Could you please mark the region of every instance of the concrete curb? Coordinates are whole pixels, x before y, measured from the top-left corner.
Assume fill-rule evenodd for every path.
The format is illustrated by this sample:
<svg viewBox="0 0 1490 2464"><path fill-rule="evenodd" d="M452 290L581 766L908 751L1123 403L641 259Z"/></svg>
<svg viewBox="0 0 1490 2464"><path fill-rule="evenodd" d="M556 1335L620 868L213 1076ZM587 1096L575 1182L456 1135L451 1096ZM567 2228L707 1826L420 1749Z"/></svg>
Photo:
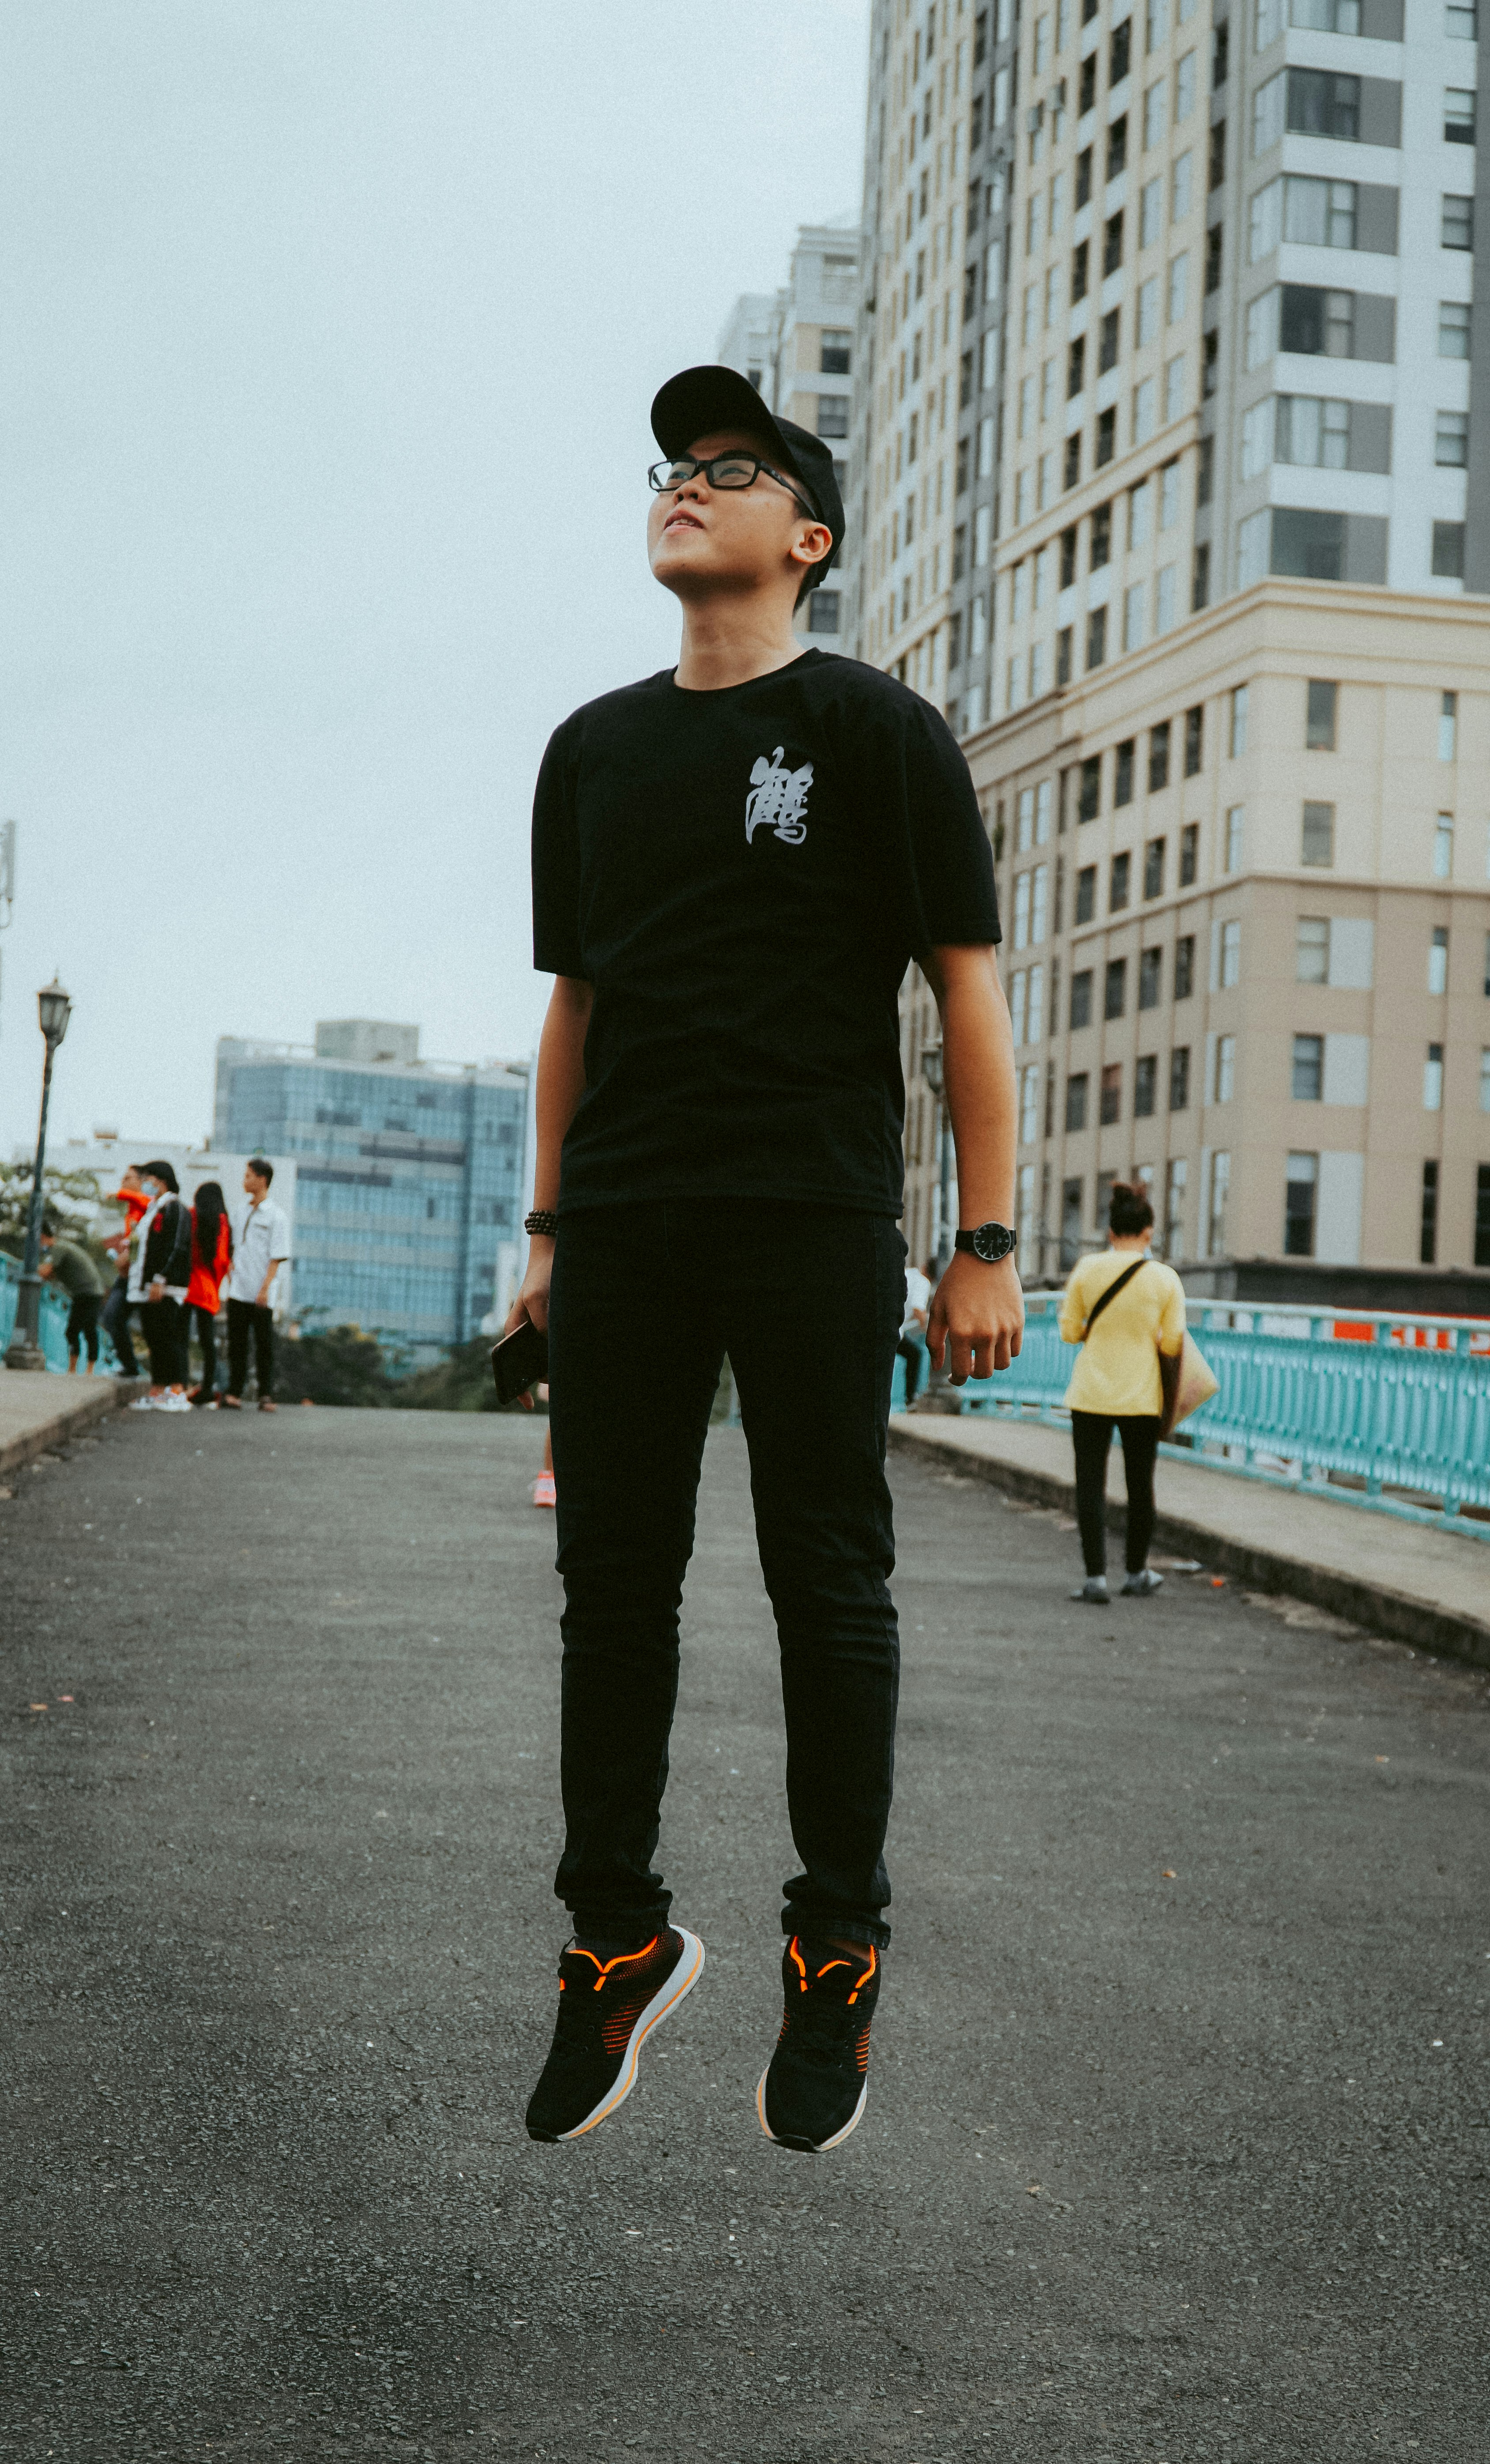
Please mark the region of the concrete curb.
<svg viewBox="0 0 1490 2464"><path fill-rule="evenodd" d="M1161 1511L1156 1521L1155 1538L1166 1552L1197 1558L1212 1570L1238 1578L1253 1589L1285 1594L1347 1618L1368 1630L1481 1668L1490 1668L1490 1624L1425 1599L1276 1551L1230 1539L1213 1527ZM932 1421L926 1430L891 1427L888 1441L893 1448L931 1458L969 1477L979 1478L1029 1503L1075 1510L1075 1483L1037 1468L1016 1465L975 1454L937 1435ZM1109 1496L1107 1510L1108 1527L1121 1532L1126 1521L1126 1502Z"/></svg>
<svg viewBox="0 0 1490 2464"><path fill-rule="evenodd" d="M141 1382L100 1378L83 1382L97 1391L66 1398L65 1407L0 1445L0 1478L56 1447L131 1401Z"/></svg>

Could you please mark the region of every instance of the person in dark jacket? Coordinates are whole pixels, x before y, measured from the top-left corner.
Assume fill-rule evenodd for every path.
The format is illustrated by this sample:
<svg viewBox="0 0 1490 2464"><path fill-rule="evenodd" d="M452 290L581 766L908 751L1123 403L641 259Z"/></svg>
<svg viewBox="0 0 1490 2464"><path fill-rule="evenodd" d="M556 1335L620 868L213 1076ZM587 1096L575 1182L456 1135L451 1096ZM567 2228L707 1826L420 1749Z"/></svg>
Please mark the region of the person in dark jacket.
<svg viewBox="0 0 1490 2464"><path fill-rule="evenodd" d="M131 1408L186 1413L187 1324L186 1304L191 1270L192 1215L180 1197L176 1174L168 1161L159 1158L141 1167L141 1178L150 1201L137 1230L128 1287L129 1302L138 1307L151 1363L151 1390Z"/></svg>

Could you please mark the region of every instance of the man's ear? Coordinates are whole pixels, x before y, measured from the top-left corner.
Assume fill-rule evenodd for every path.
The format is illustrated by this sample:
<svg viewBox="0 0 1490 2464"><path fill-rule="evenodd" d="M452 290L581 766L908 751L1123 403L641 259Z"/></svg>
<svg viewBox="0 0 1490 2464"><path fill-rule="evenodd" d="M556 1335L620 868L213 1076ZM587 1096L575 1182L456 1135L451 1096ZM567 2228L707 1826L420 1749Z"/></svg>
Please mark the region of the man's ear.
<svg viewBox="0 0 1490 2464"><path fill-rule="evenodd" d="M832 552L832 536L826 525L811 523L803 525L789 553L794 561L805 568L821 564Z"/></svg>

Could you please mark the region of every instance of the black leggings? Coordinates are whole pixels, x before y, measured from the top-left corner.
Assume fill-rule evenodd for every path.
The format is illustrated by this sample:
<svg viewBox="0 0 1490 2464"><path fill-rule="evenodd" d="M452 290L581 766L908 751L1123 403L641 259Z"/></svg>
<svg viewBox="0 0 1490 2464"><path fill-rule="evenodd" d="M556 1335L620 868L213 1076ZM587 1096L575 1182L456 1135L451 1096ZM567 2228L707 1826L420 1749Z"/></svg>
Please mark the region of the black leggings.
<svg viewBox="0 0 1490 2464"><path fill-rule="evenodd" d="M1106 1573L1106 1494L1107 1464L1114 1422L1119 1432L1123 1448L1128 1500L1126 1563L1129 1574L1141 1572L1146 1565L1154 1527L1153 1475L1161 1424L1159 1416L1107 1416L1073 1410L1070 1415L1075 1459L1077 1511L1085 1573L1089 1578Z"/></svg>
<svg viewBox="0 0 1490 2464"><path fill-rule="evenodd" d="M202 1404L209 1404L214 1398L216 1372L216 1313L198 1304L191 1304L189 1314L194 1323L203 1364L198 1398Z"/></svg>

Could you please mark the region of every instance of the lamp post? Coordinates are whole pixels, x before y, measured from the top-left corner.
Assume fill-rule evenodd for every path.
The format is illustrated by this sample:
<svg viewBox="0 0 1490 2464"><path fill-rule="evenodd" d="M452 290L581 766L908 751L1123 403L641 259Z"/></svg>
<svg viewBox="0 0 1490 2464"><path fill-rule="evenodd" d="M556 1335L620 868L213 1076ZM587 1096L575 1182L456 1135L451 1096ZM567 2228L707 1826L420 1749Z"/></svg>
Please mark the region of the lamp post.
<svg viewBox="0 0 1490 2464"><path fill-rule="evenodd" d="M71 1011L71 999L55 977L53 983L38 994L39 1025L46 1044L36 1153L12 1338L4 1357L9 1370L44 1371L47 1363L39 1342L40 1304L39 1249L43 1209L43 1179L48 1112L55 1054L66 1032Z"/></svg>
<svg viewBox="0 0 1490 2464"><path fill-rule="evenodd" d="M953 1248L950 1200L952 1159L951 1126L946 1106L942 1044L938 1042L924 1046L921 1061L922 1075L938 1103L939 1175L938 1231L936 1256L938 1281L945 1272L952 1257Z"/></svg>

